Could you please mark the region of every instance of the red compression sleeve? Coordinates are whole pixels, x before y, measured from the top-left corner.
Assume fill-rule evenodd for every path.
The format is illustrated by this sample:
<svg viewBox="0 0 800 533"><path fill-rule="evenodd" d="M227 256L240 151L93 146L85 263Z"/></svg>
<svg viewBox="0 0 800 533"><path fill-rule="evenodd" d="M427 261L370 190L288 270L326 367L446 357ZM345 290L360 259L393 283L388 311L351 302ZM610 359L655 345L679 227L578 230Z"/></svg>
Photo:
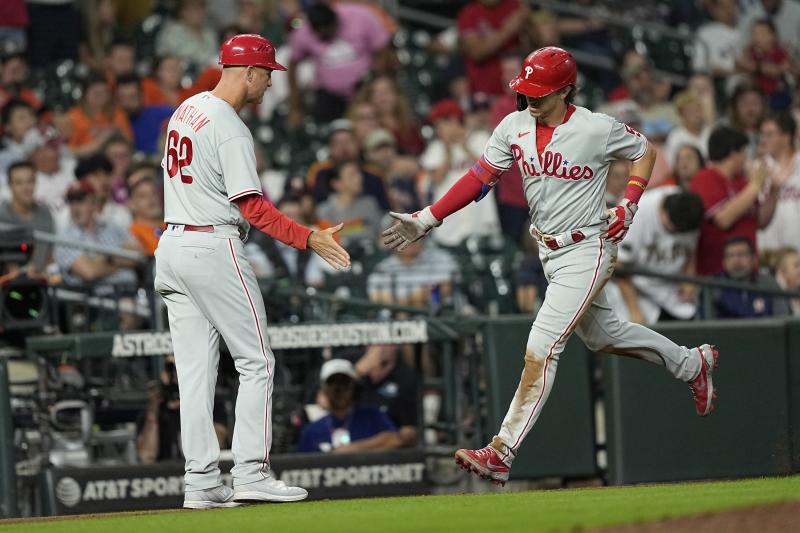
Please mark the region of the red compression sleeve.
<svg viewBox="0 0 800 533"><path fill-rule="evenodd" d="M258 194L250 194L234 200L245 219L261 231L282 242L295 248L303 250L307 248L307 242L312 230L294 221L279 211L275 206Z"/></svg>
<svg viewBox="0 0 800 533"><path fill-rule="evenodd" d="M444 196L431 206L431 212L436 219L440 221L451 214L461 209L482 195L484 186L492 187L504 172L491 166L482 158L447 191Z"/></svg>
<svg viewBox="0 0 800 533"><path fill-rule="evenodd" d="M648 182L649 181L637 176L630 176L626 188L624 197L633 203L637 204L647 186Z"/></svg>

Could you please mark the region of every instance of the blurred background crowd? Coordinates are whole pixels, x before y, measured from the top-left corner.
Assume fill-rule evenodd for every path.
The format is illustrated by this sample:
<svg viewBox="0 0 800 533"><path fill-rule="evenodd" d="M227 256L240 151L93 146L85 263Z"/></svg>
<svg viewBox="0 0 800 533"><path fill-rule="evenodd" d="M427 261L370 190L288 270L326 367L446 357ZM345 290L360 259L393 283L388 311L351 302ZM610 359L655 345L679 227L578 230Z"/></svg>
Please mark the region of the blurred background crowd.
<svg viewBox="0 0 800 533"><path fill-rule="evenodd" d="M621 275L608 285L620 313L637 322L800 315L800 299L773 295L800 286L800 160L797 149L800 114L800 1L788 0L595 1L297 0L2 0L0 14L0 221L57 235L57 243L39 245L21 270L29 277L118 302L119 313L59 311L59 331L134 330L155 327L150 266L132 258L70 246L75 241L133 250L152 258L163 224L161 165L166 121L185 98L213 88L220 75L217 57L220 42L237 33L258 33L272 39L287 73L276 72L263 103L241 112L253 135L264 194L291 218L321 228L344 221L341 239L353 258L352 270L336 274L313 254L293 249L253 231L246 246L256 273L264 279L268 313L272 322L314 319L315 311L277 289L302 287L386 306L382 315L402 316L403 307L462 314L534 313L546 290L518 170L512 169L488 197L447 219L431 238L391 254L377 243L389 211L412 212L438 199L480 156L493 128L517 105L507 85L529 52L544 45L559 45L574 53L579 69L577 104L611 115L645 134L659 150L656 168L632 228L620 251ZM316 376L308 404L331 407L329 396L352 397L347 379L368 379L390 399L411 380L397 361L435 367L432 360L401 347L372 347L338 360L335 372ZM391 421L365 413L373 437L392 426L400 431L374 441L396 447L415 442L407 409L395 406ZM157 406L170 406L168 364L140 427L159 420ZM613 163L605 199L612 206L622 196L628 175L627 163ZM299 442L310 449L329 442L308 429ZM140 443L152 457L158 439L145 432ZM690 282L698 274L730 283L705 286ZM392 387L378 387L394 369Z"/></svg>

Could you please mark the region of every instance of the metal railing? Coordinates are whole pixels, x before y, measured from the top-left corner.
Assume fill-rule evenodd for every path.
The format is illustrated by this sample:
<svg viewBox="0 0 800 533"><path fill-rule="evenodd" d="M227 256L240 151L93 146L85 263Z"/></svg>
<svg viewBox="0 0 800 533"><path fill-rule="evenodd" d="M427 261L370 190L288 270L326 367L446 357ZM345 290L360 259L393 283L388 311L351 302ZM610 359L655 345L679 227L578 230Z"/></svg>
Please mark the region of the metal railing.
<svg viewBox="0 0 800 533"><path fill-rule="evenodd" d="M712 288L740 290L773 297L786 298L800 298L800 290L787 290L776 288L765 287L752 283L732 280L708 276L693 276L682 274L665 274L644 268L631 266L625 266L615 270L615 275L639 275L647 277L666 280L666 281L691 283L706 288Z"/></svg>
<svg viewBox="0 0 800 533"><path fill-rule="evenodd" d="M54 234L37 230L33 231L34 238L38 241L60 246L64 246L81 249L89 252L121 258L140 263L146 262L147 258L141 253L137 251L111 246L70 239Z"/></svg>

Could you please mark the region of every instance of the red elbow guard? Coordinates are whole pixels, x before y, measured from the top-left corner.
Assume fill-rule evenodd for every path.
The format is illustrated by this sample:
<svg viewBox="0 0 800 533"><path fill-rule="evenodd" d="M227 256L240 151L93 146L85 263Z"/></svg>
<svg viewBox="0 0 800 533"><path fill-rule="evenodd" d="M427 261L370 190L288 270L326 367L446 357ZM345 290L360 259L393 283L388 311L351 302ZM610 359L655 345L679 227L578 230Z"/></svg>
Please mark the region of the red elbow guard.
<svg viewBox="0 0 800 533"><path fill-rule="evenodd" d="M483 198L502 175L503 171L493 167L482 158L470 168L470 170L463 176L449 189L445 195L431 206L431 212L437 220L442 220L447 216L461 209L473 201L477 201Z"/></svg>

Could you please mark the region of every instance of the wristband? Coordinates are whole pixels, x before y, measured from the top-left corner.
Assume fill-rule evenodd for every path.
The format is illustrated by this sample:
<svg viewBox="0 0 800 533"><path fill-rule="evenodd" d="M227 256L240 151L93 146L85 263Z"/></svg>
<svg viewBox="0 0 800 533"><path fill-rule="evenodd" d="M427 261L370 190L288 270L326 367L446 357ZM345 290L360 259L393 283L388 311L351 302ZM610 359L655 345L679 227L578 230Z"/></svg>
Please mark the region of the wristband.
<svg viewBox="0 0 800 533"><path fill-rule="evenodd" d="M626 188L624 197L631 202L637 204L646 188L649 181L637 176L630 176Z"/></svg>
<svg viewBox="0 0 800 533"><path fill-rule="evenodd" d="M428 228L438 227L441 223L432 212L431 205L423 209L415 214L419 221L423 224Z"/></svg>

